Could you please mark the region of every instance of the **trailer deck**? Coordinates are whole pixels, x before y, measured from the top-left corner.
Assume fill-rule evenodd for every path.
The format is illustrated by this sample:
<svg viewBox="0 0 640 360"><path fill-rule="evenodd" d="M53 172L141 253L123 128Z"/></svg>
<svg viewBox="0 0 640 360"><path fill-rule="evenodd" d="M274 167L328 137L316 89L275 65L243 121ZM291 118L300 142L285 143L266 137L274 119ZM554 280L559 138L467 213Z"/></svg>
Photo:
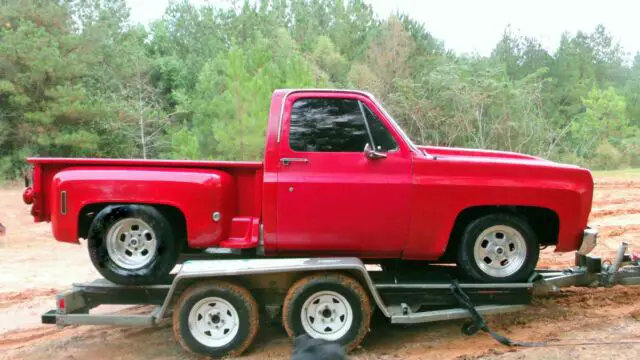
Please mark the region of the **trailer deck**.
<svg viewBox="0 0 640 360"><path fill-rule="evenodd" d="M90 282L73 284L72 288L57 295L56 300L57 308L42 315L42 323L62 326L69 325L107 325L130 326L153 326L161 320L166 311L163 307L171 291L172 285L128 286L118 285L101 278ZM450 289L451 283L432 283L428 284L376 282L374 285L384 304L400 304L396 306L387 305L392 323L407 324L456 319L468 317L468 313L465 309L457 308L458 302ZM533 283L509 284L485 284L463 283L459 285L477 306L479 312L487 315L520 310L531 301ZM155 305L154 310L147 315L117 315L91 314L90 311L101 305ZM421 303L425 311L413 312L405 303Z"/></svg>

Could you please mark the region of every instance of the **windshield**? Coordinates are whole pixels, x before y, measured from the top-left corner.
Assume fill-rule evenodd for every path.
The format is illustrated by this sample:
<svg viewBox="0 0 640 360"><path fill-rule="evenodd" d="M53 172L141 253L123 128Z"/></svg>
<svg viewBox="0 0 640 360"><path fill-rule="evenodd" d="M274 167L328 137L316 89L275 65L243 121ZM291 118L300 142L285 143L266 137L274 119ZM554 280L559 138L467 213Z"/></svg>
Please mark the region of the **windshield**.
<svg viewBox="0 0 640 360"><path fill-rule="evenodd" d="M411 149L420 153L424 153L417 148L417 147L395 120L387 111L385 107L372 95L370 95L372 100L375 102L378 107L396 130L401 136L405 142L409 145Z"/></svg>

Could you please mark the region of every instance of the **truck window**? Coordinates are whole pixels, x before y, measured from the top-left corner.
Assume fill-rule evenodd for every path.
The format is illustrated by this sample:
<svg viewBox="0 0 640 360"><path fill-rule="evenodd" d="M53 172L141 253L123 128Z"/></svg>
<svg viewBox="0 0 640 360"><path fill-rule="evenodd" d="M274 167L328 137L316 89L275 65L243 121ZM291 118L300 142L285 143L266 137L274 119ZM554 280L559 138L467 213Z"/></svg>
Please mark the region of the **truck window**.
<svg viewBox="0 0 640 360"><path fill-rule="evenodd" d="M397 149L398 147L397 143L393 137L389 132L382 122L374 112L370 110L370 108L363 104L364 111L375 146L377 151L389 151Z"/></svg>
<svg viewBox="0 0 640 360"><path fill-rule="evenodd" d="M289 143L292 150L308 152L363 152L366 144L371 141L357 100L324 98L304 98L294 102L291 113L289 133Z"/></svg>

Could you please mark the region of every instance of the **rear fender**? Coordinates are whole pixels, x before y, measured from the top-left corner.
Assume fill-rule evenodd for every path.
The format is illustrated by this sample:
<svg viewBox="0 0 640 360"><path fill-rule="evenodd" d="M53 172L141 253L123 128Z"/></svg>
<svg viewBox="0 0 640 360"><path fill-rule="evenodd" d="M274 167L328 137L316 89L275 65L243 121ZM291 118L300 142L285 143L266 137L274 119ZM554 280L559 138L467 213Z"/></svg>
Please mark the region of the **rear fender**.
<svg viewBox="0 0 640 360"><path fill-rule="evenodd" d="M78 243L79 233L78 220L83 208L93 204L142 204L171 206L177 209L183 214L186 221L186 235L189 248L205 248L213 246L228 237L231 219L235 213L235 182L232 176L223 171L207 169L191 169L187 170L171 168L140 169L136 168L115 168L101 169L76 167L65 169L54 176L49 197L53 234L58 241ZM217 212L221 215L215 221L213 214Z"/></svg>

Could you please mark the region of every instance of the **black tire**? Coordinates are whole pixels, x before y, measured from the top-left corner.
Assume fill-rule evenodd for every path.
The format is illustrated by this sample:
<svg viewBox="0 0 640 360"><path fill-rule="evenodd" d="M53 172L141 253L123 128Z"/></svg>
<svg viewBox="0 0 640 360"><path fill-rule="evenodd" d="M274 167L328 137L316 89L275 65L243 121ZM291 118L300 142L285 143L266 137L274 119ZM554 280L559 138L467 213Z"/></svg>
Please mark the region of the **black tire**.
<svg viewBox="0 0 640 360"><path fill-rule="evenodd" d="M90 227L88 234L88 249L91 261L100 274L111 282L123 285L146 285L170 282L168 275L176 264L179 254L179 249L173 229L164 215L153 206L129 204L131 205L111 205L104 208L97 214ZM107 249L107 236L111 228L119 221L126 218L140 219L150 226L155 236L155 254L144 266L133 269L128 269L120 266L111 258Z"/></svg>
<svg viewBox="0 0 640 360"><path fill-rule="evenodd" d="M466 228L463 234L458 250L457 259L458 265L464 272L466 276L483 283L503 283L527 281L534 271L538 261L539 253L539 248L537 236L530 226L527 221L516 215L501 213L497 213L481 217L471 222ZM524 241L526 249L524 260L520 266L513 266L517 270L510 272L505 272L505 276L497 276L494 274L490 274L483 270L476 262L474 254L474 247L477 239L485 230L495 226L505 226L516 230ZM492 262L488 258L485 262Z"/></svg>
<svg viewBox="0 0 640 360"><path fill-rule="evenodd" d="M358 281L346 275L335 273L319 273L302 278L292 285L289 289L283 305L283 324L288 335L292 339L305 334L315 339L321 338L305 331L301 317L304 303L312 296L318 292L329 291L337 293L345 298L352 311L353 319L347 332L339 338L327 341L339 344L348 352L358 347L368 332L372 315L372 309L368 293Z"/></svg>
<svg viewBox="0 0 640 360"><path fill-rule="evenodd" d="M252 344L258 332L260 323L258 306L255 299L247 289L241 286L224 281L213 280L191 286L182 294L174 306L172 322L175 338L185 350L197 354L215 358L227 356L235 357L245 352ZM222 299L230 304L237 313L237 332L229 342L222 346L215 347L207 345L199 341L189 328L189 315L193 307L202 300L210 297L214 297Z"/></svg>

